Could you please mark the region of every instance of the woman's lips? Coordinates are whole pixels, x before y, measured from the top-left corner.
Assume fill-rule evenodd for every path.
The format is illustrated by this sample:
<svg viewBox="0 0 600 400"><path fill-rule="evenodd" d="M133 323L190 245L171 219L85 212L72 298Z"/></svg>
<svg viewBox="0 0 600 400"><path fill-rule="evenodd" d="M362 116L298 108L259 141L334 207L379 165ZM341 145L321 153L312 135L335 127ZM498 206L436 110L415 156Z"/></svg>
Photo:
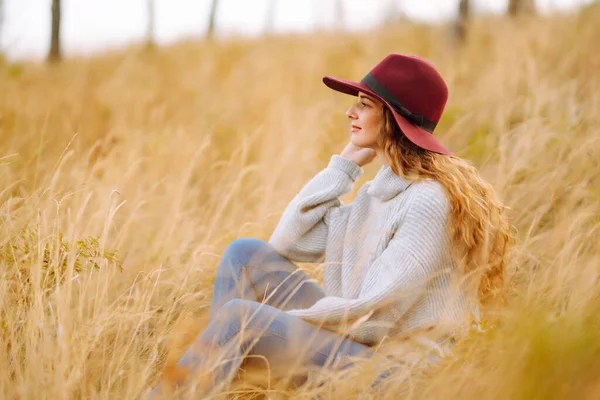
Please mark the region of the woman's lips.
<svg viewBox="0 0 600 400"><path fill-rule="evenodd" d="M351 131L354 132L358 132L361 128L357 126L353 125L351 127Z"/></svg>

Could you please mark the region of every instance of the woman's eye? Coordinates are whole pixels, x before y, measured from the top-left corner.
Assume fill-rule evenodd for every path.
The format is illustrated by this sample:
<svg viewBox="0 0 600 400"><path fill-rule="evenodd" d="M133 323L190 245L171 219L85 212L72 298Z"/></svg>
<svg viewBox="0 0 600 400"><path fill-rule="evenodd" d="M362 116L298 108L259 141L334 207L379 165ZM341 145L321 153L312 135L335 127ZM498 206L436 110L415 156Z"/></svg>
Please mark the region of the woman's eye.
<svg viewBox="0 0 600 400"><path fill-rule="evenodd" d="M367 104L363 102L360 102L358 103L362 106L360 107L367 107L368 105Z"/></svg>

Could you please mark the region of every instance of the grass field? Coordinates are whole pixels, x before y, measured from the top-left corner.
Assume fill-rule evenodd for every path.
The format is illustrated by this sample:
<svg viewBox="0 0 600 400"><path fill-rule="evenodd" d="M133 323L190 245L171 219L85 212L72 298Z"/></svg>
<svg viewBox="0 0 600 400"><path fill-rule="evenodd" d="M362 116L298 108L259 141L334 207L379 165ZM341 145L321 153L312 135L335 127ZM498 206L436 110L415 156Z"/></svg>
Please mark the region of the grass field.
<svg viewBox="0 0 600 400"><path fill-rule="evenodd" d="M298 190L350 139L344 112L354 99L328 90L320 80L326 74L357 80L389 52L415 53L434 61L448 82L450 95L446 113L437 131L443 142L459 156L472 160L508 205L510 221L517 227L517 243L507 268L507 308L488 317L490 328L459 344L454 357L396 387L414 398L509 399L600 399L600 134L600 7L592 6L577 14L513 21L488 17L475 19L469 42L462 48L453 46L445 29L411 24L364 33L338 34L323 32L304 37L288 36L217 42L186 42L155 51L134 47L91 58L71 58L56 66L25 64L0 64L0 347L0 399L136 398L153 382L166 360L179 358L183 347L204 326L214 275L222 250L236 237L268 238L285 206ZM370 398L366 385L380 366L368 364L346 376L335 376L322 388L307 387L294 390L282 384L251 379L236 382L230 392L250 398L309 398L318 392L325 398ZM344 201L350 201L362 183L372 178L379 166L372 164ZM316 279L320 277L319 265L302 264Z"/></svg>

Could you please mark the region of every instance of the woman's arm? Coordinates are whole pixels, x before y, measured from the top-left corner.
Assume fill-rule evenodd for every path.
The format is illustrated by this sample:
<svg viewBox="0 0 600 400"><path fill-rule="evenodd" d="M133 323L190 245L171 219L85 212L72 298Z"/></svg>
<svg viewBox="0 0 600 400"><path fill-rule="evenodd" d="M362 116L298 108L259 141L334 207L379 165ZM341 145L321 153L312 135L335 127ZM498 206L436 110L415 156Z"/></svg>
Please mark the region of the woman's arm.
<svg viewBox="0 0 600 400"><path fill-rule="evenodd" d="M333 155L327 167L321 171L307 183L288 205L268 242L282 255L293 261L302 262L316 262L322 259L327 242L328 232L328 220L331 216L342 204L339 197L349 192L357 178L363 174L361 167L355 162L339 155Z"/></svg>

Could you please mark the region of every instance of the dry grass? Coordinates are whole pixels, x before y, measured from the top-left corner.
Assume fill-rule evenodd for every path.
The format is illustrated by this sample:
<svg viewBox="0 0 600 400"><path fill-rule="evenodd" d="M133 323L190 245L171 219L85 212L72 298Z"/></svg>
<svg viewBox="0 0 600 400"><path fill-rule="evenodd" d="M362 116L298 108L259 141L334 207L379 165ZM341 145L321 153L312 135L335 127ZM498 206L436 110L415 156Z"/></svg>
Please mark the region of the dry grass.
<svg viewBox="0 0 600 400"><path fill-rule="evenodd" d="M441 29L415 25L345 36L322 33L303 38L285 37L222 43L184 43L152 53L134 49L90 59L70 59L55 68L32 64L0 66L0 214L1 218L0 337L0 398L136 398L155 378L168 356L178 358L177 343L187 342L203 326L215 270L224 247L233 239L244 235L267 239L289 199L349 140L343 112L353 99L328 91L319 80L325 74L357 79L389 52L415 53L433 60L447 79L452 95L438 134L457 155L473 160L511 208L510 217L520 233L509 271L509 304L492 330L478 334L458 346L456 356L425 375L414 376L406 394L418 398L554 399L600 398L600 328L597 315L600 298L600 160L600 42L599 7L589 8L584 14L516 22L489 18L476 21L469 44L460 50L452 47ZM326 398L370 398L365 384L379 366L368 364L358 376L334 379L322 388L293 390L274 384L267 392L238 382L234 388L273 398L306 397L319 392ZM359 186L374 175L377 167L372 165L346 200L351 200ZM78 252L75 242L94 236L99 241L80 243L87 253ZM119 263L102 250L116 251ZM318 277L317 266L304 265Z"/></svg>

